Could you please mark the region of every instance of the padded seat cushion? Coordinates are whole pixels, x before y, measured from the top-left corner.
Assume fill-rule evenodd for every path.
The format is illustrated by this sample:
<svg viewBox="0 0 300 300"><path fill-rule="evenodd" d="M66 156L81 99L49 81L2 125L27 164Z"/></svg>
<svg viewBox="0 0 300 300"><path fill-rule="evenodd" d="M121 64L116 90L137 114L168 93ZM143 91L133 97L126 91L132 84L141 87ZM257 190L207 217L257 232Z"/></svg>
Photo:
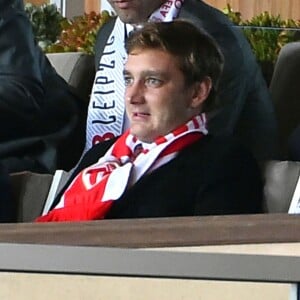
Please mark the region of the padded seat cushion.
<svg viewBox="0 0 300 300"><path fill-rule="evenodd" d="M88 102L95 75L94 64L94 56L90 55L80 52L66 52L62 53L48 53L47 56L50 62L57 72L74 90L77 96L84 100Z"/></svg>
<svg viewBox="0 0 300 300"><path fill-rule="evenodd" d="M267 161L263 167L263 174L265 182L264 191L264 211L270 213L287 213L297 184L300 173L300 162L286 161Z"/></svg>

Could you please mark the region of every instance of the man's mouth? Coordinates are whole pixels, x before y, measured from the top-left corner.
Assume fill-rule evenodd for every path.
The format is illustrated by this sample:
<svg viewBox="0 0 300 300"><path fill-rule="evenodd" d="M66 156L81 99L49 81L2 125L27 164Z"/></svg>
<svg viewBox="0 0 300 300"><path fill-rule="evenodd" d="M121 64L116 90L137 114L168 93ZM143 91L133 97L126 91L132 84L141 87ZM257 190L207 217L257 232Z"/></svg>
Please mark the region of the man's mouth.
<svg viewBox="0 0 300 300"><path fill-rule="evenodd" d="M150 113L142 112L134 112L133 115L134 118L145 118L150 116Z"/></svg>
<svg viewBox="0 0 300 300"><path fill-rule="evenodd" d="M122 9L126 9L130 7L130 2L132 1L128 0L116 0L118 1L114 1L114 3L118 8Z"/></svg>

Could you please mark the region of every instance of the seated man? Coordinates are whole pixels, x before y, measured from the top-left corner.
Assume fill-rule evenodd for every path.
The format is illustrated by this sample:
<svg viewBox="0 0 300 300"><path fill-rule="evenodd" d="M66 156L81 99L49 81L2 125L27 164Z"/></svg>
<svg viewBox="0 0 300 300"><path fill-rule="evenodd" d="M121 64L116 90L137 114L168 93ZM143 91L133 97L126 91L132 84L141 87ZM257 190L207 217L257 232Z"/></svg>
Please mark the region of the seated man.
<svg viewBox="0 0 300 300"><path fill-rule="evenodd" d="M215 138L207 134L205 113L213 108L217 88L223 65L223 56L211 37L188 22L178 20L170 23L146 23L143 28L132 33L126 41L127 61L124 68L125 94L125 105L130 124L130 129L117 139L99 143L86 153L67 185L54 201L53 208L49 213L38 218L37 221L91 220L109 218L163 217L220 214L256 213L261 211L262 189L258 166L250 153L230 138Z"/></svg>

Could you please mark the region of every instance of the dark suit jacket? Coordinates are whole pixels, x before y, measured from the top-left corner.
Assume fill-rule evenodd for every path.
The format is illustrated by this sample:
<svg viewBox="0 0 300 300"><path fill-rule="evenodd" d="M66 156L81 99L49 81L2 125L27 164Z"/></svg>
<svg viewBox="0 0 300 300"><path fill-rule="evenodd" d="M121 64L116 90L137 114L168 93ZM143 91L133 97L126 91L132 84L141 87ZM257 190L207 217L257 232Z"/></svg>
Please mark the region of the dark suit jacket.
<svg viewBox="0 0 300 300"><path fill-rule="evenodd" d="M0 120L0 160L9 172L28 170L36 172L53 172L58 168L67 167L66 164L57 166L56 161L61 141L69 138L70 133L75 130L78 121L79 111L78 105L79 101L71 91L68 85L56 72L41 49L35 42L31 24L23 8L23 0L0 1Z"/></svg>
<svg viewBox="0 0 300 300"><path fill-rule="evenodd" d="M119 200L115 201L112 208L106 218L127 218L207 215L253 213L261 212L262 196L262 186L259 169L253 157L242 147L231 139L206 137L181 151L175 159L149 174L144 176L124 193ZM95 162L104 155L113 140L96 145L87 152L71 178L63 190L68 186L79 171ZM55 200L54 205L59 201L62 191Z"/></svg>
<svg viewBox="0 0 300 300"><path fill-rule="evenodd" d="M288 141L288 151L289 157L288 155L289 160L298 161L300 161L300 124L292 133L289 138Z"/></svg>
<svg viewBox="0 0 300 300"><path fill-rule="evenodd" d="M224 55L225 59L224 69L219 88L219 107L212 112L209 116L208 128L210 133L214 135L234 135L253 152L254 156L259 160L271 159L277 157L277 122L275 118L274 111L267 86L249 44L241 30L234 26L230 21L223 13L199 0L185 0L178 18L189 20L199 28L203 28L216 40ZM107 39L113 28L113 22L110 22L99 31L95 47L95 65L97 70L102 53Z"/></svg>
<svg viewBox="0 0 300 300"><path fill-rule="evenodd" d="M0 223L6 223L13 222L16 218L16 203L14 203L12 195L12 189L11 180L8 172L6 168L0 162L0 216Z"/></svg>

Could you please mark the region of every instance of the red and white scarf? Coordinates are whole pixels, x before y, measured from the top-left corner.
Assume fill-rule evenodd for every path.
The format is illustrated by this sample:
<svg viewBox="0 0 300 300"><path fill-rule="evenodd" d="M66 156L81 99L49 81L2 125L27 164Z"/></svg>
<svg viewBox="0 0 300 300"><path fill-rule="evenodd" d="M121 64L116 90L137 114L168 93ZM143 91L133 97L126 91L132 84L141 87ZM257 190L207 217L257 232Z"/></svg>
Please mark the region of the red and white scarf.
<svg viewBox="0 0 300 300"><path fill-rule="evenodd" d="M151 144L147 144L143 143L143 149L138 155L136 152L142 143L127 131L119 138L99 161L79 173L65 192L57 206L47 214L38 218L37 222L62 221L75 221L103 219L114 202L120 198L126 190L136 183L140 178L172 160L180 151L200 138L207 133L206 126L205 113L193 118L188 122L165 136L159 137Z"/></svg>
<svg viewBox="0 0 300 300"><path fill-rule="evenodd" d="M107 41L100 60L97 72L96 73L88 109L88 114L86 128L86 143L84 153L94 145L102 141L121 135L128 127L128 120L125 113L124 98L124 81L122 72L124 66L124 62L127 56L124 46L125 37L134 27L128 24L125 25L118 17L113 29ZM159 21L164 22L173 20L177 17L184 0L168 0L150 16L149 21Z"/></svg>

